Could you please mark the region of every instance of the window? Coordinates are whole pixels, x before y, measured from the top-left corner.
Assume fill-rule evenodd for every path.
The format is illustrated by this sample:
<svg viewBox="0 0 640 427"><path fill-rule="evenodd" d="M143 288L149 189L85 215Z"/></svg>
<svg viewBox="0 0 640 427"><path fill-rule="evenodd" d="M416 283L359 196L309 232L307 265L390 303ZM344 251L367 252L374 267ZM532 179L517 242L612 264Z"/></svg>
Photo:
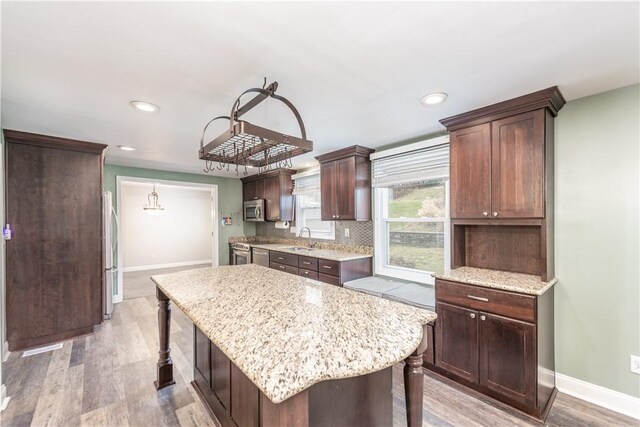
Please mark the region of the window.
<svg viewBox="0 0 640 427"><path fill-rule="evenodd" d="M434 283L430 273L443 271L449 264L449 214L448 145L439 144L438 146L420 149L385 157L384 153L377 153L378 159L373 159L373 179L375 190L375 273L422 283Z"/></svg>
<svg viewBox="0 0 640 427"><path fill-rule="evenodd" d="M319 168L314 170L295 175L293 176L294 182L294 191L296 207L296 235L299 236L301 231L304 227L308 227L311 231L311 237L315 239L335 239L335 223L332 221L321 221L321 204L320 181ZM306 230L302 237L307 237Z"/></svg>

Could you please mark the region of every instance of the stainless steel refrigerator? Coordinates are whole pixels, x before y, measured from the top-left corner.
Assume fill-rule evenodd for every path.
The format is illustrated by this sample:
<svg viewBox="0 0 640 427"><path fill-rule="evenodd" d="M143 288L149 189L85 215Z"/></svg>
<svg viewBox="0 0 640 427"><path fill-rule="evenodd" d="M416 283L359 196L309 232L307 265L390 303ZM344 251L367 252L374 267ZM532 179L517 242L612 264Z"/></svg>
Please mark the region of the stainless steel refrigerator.
<svg viewBox="0 0 640 427"><path fill-rule="evenodd" d="M110 319L113 309L113 297L118 293L118 266L117 245L118 219L115 211L112 205L112 196L111 192L103 192L103 246L104 267L103 314L105 319Z"/></svg>

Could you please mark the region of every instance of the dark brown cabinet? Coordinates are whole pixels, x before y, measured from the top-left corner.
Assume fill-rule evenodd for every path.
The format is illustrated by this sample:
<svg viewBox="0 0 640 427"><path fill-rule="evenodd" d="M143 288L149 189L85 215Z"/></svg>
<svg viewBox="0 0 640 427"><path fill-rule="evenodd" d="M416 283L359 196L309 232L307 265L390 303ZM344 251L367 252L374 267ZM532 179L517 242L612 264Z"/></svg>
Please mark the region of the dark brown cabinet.
<svg viewBox="0 0 640 427"><path fill-rule="evenodd" d="M543 218L545 213L543 204L544 196L545 113L544 109L533 111L491 122L492 133L491 144L492 153L491 172L491 216L502 218Z"/></svg>
<svg viewBox="0 0 640 427"><path fill-rule="evenodd" d="M452 132L450 137L451 155L451 218L543 218L545 213L543 204L545 129L545 109L541 109L483 124L462 129Z"/></svg>
<svg viewBox="0 0 640 427"><path fill-rule="evenodd" d="M540 296L531 296L436 279L436 309L437 315L435 333L435 367L427 362L425 366L539 418L544 419L555 394L555 373L553 355L553 288Z"/></svg>
<svg viewBox="0 0 640 427"><path fill-rule="evenodd" d="M47 344L92 332L93 326L101 323L103 318L102 299L103 262L102 257L102 184L103 155L106 145L15 131L5 129L6 189L6 222L12 225L13 237L6 242L6 327L8 345L11 351Z"/></svg>
<svg viewBox="0 0 640 427"><path fill-rule="evenodd" d="M565 102L557 87L553 87L441 120L450 133L450 181L452 268L464 266L493 269L538 275L545 281L554 278L553 199L553 153L554 119Z"/></svg>
<svg viewBox="0 0 640 427"><path fill-rule="evenodd" d="M260 180L250 181L243 184L243 201L248 201L260 199L265 199L265 184L264 180Z"/></svg>
<svg viewBox="0 0 640 427"><path fill-rule="evenodd" d="M316 157L321 165L320 175L321 187L321 220L348 220L371 221L371 177L369 156L374 150L359 146L354 146Z"/></svg>
<svg viewBox="0 0 640 427"><path fill-rule="evenodd" d="M320 281L337 286L341 286L344 282L372 275L372 258L364 258L339 262L341 261L330 260L275 251L269 251L270 263L270 267L281 271Z"/></svg>
<svg viewBox="0 0 640 427"><path fill-rule="evenodd" d="M483 312L479 312L478 316L479 322L479 374L478 383L495 393L528 406L535 406L536 374L537 365L535 360L536 350L536 328L533 324L506 317Z"/></svg>
<svg viewBox="0 0 640 427"><path fill-rule="evenodd" d="M280 169L261 175L255 175L241 179L243 186L243 197L244 201L263 199L265 200L265 221L290 221L294 220L294 209L293 182L290 175L295 174L295 170Z"/></svg>
<svg viewBox="0 0 640 427"><path fill-rule="evenodd" d="M450 136L450 158L451 218L479 218L488 217L491 210L491 194L490 190L491 168L491 127L489 123L452 132Z"/></svg>
<svg viewBox="0 0 640 427"><path fill-rule="evenodd" d="M469 381L476 381L478 370L478 343L477 312L466 308L441 303L436 307L437 319L436 325L437 329L436 357L435 361L436 365Z"/></svg>

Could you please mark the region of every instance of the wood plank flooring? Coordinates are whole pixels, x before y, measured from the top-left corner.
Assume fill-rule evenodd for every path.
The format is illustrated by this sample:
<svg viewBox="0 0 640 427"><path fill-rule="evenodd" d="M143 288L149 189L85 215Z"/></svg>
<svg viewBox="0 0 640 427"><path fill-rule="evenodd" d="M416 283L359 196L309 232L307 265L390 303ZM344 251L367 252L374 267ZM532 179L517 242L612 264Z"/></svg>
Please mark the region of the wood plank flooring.
<svg viewBox="0 0 640 427"><path fill-rule="evenodd" d="M217 422L211 419L189 383L192 379L192 323L176 306L172 305L171 345L176 385L155 391L153 384L158 347L156 304L153 285L149 280L146 289L137 290L148 295L128 299L116 306L111 320L100 325L93 334L64 342L62 349L23 358L20 352L12 353L3 367L6 378L7 391L11 399L7 409L0 414L0 426L217 426ZM425 376L423 426L540 426L536 422L512 409L496 404L488 398L428 372ZM640 422L566 395L559 394L547 420L549 426L640 426ZM406 426L401 364L393 370L394 426ZM154 272L146 272L147 277Z"/></svg>

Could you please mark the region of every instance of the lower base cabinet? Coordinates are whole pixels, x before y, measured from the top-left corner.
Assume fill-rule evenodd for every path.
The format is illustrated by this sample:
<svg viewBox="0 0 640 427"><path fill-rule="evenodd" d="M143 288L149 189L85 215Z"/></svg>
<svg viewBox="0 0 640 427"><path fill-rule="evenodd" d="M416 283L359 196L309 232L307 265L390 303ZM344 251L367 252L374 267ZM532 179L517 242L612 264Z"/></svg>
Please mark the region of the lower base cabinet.
<svg viewBox="0 0 640 427"><path fill-rule="evenodd" d="M321 426L325 427L346 426L389 426L393 424L392 367L366 375L343 379L322 381L278 404L271 402L235 364L230 361L219 348L212 343L201 330L194 325L194 388L208 408L224 427Z"/></svg>
<svg viewBox="0 0 640 427"><path fill-rule="evenodd" d="M341 261L330 260L301 255L273 251L269 251L270 267L275 269L337 286L341 286L345 282L372 275L372 258L362 258L353 260Z"/></svg>
<svg viewBox="0 0 640 427"><path fill-rule="evenodd" d="M436 318L434 333L435 357L432 362L424 357L425 367L512 406L538 419L545 420L557 392L555 382L553 323L553 287L541 296L532 296L466 285L448 281L436 280Z"/></svg>

